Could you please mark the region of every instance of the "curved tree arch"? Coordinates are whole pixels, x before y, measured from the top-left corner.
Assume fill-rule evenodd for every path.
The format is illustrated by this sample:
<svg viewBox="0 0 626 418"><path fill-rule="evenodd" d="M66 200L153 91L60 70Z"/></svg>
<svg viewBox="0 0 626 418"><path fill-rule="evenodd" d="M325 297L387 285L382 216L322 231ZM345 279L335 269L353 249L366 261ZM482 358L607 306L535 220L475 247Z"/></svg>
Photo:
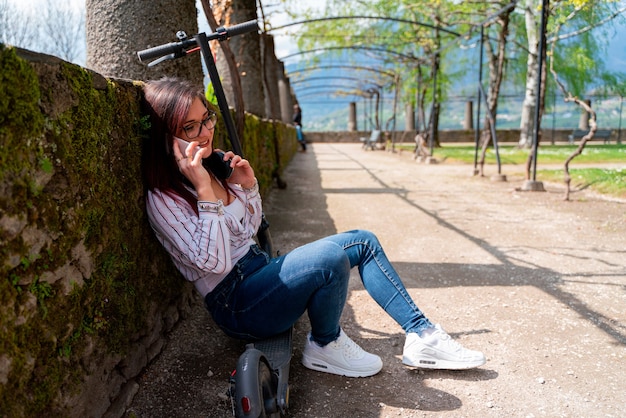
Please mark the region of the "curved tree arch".
<svg viewBox="0 0 626 418"><path fill-rule="evenodd" d="M409 42L404 42L403 47L416 45L423 50L427 50L432 59L416 56L410 53L401 52L397 50L387 47L366 46L360 45L332 46L324 48L318 48L287 55L281 59L285 59L305 53L313 53L322 51L348 49L370 51L377 53L382 53L387 56L392 55L395 57L391 61L403 63L411 63L415 65L419 73L421 65L431 67L431 72L433 76L433 105L432 110L436 115L430 117L434 128L438 117L439 106L435 103L437 95L436 75L440 61L438 47L433 48L430 46L432 42L425 39L424 42L419 42L415 43L415 37ZM456 38L462 36L457 32L449 29L440 24L443 20L433 19L434 24L408 19L385 16L370 16L361 14L349 16L337 16L303 20L272 28L269 30L274 31L297 25L327 21L346 20L360 20L367 19L401 23L426 28L430 31L434 31L434 37L438 39L444 34L452 35ZM398 92L396 87L394 106L394 122L395 120L395 107L398 96ZM399 86L399 78L397 74L394 77L394 85ZM435 40L434 44L439 45L441 41ZM419 104L420 99L416 99Z"/></svg>
<svg viewBox="0 0 626 418"><path fill-rule="evenodd" d="M395 77L396 73L392 71L386 70L382 70L364 66L356 65L347 65L337 64L335 65L324 65L312 67L308 67L301 69L295 70L290 72L291 75L312 71L323 69L353 69L366 71L373 72L387 76L391 77Z"/></svg>
<svg viewBox="0 0 626 418"><path fill-rule="evenodd" d="M365 81L362 79L357 77L343 76L322 76L318 77L312 77L291 81L291 85L299 84L312 81L327 80L338 80L357 81L366 84L371 84L379 88L383 88L383 85L376 83L372 81Z"/></svg>
<svg viewBox="0 0 626 418"><path fill-rule="evenodd" d="M413 62L417 62L426 63L427 61L421 58L410 55L405 54L395 51L389 49L361 46L339 46L335 47L328 47L316 48L309 50L301 51L283 56L278 58L280 60L284 60L295 56L318 52L338 50L361 50L377 52L389 54L403 58Z"/></svg>
<svg viewBox="0 0 626 418"><path fill-rule="evenodd" d="M366 16L358 15L356 16L337 16L303 20L267 29L266 32L269 32L278 30L297 25L316 22L349 19L366 19L383 20L420 26L432 29L436 29L456 36L461 36L461 35L451 30L438 26L422 22L405 19L395 18L383 16Z"/></svg>

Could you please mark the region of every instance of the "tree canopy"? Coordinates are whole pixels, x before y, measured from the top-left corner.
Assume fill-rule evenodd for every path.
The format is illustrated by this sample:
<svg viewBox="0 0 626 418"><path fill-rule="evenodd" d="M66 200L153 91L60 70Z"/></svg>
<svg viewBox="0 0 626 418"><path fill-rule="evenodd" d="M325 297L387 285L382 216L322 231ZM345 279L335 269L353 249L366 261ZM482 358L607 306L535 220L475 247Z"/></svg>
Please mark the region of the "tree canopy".
<svg viewBox="0 0 626 418"><path fill-rule="evenodd" d="M432 104L445 99L447 95L474 94L478 82L479 38L481 26L485 32L484 42L486 63L484 80L495 80L500 76L502 85L507 91L521 92L536 79L530 67L536 67L539 17L542 4L539 0L512 2L408 1L365 0L354 2L328 0L324 9L304 6L295 0L282 0L282 4L293 18L291 33L295 34L303 61L299 67L314 66L328 62L367 66L397 72L402 80L401 101L414 104L423 114L434 110ZM612 22L623 18L624 2L608 0L565 0L551 2L549 21L546 37L550 42L557 24L562 25L553 57L559 64L555 66L576 94L581 95L591 92L618 92L623 83L623 73L611 73L602 65L606 44L603 40L610 35ZM503 9L514 7L510 14L505 36L501 36ZM493 109L497 108L496 90L492 88L487 99ZM354 93L368 88L362 84L350 84ZM386 84L387 94L395 87ZM501 57L498 51L498 42L502 43ZM547 88L555 89L554 83L548 83ZM363 74L364 80L372 76Z"/></svg>

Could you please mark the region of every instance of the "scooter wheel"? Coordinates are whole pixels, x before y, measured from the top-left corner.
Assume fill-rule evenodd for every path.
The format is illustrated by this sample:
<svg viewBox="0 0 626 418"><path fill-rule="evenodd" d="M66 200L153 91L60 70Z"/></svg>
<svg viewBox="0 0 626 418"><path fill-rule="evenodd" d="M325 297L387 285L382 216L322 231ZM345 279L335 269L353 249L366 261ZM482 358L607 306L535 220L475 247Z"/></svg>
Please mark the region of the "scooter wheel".
<svg viewBox="0 0 626 418"><path fill-rule="evenodd" d="M277 394L276 387L277 383L273 373L267 361L264 357L259 363L258 374L258 379L261 398L263 401L263 406L264 414L260 415L263 417L278 417L279 415L277 405Z"/></svg>
<svg viewBox="0 0 626 418"><path fill-rule="evenodd" d="M235 414L237 418L252 417L279 417L280 415L277 404L277 380L270 366L268 361L260 351L252 348L245 351L239 359L235 376Z"/></svg>

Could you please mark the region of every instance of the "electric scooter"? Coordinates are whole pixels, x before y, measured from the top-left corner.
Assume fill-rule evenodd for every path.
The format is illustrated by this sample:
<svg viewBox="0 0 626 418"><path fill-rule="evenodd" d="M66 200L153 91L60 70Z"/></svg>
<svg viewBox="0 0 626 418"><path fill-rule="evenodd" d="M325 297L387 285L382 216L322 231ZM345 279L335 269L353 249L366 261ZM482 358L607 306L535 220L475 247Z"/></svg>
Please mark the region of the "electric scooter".
<svg viewBox="0 0 626 418"><path fill-rule="evenodd" d="M231 399L233 413L234 417L279 417L286 414L289 402L289 367L292 354L292 328L280 334L267 339L247 344L246 349L239 358L235 369L230 377L228 393ZM150 61L147 66L153 66L165 61L184 57L199 50L206 65L233 150L237 154L243 157L242 148L232 118L213 56L208 42L212 40L224 41L230 37L258 30L257 20L254 20L228 27L220 27L212 34L199 33L190 38L180 30L176 35L179 41L161 45L136 52L141 62ZM264 216L257 234L258 243L268 255L275 256L273 245L269 231L269 225Z"/></svg>

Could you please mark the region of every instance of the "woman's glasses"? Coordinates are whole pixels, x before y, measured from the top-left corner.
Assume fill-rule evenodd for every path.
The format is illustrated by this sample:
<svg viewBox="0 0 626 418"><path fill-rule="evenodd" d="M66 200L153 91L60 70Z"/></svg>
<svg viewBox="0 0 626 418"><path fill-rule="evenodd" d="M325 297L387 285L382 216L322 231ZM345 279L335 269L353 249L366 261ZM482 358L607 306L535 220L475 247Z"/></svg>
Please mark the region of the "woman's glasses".
<svg viewBox="0 0 626 418"><path fill-rule="evenodd" d="M182 128L185 135L188 139L195 139L200 135L202 130L202 126L211 131L215 126L217 122L217 116L214 112L210 112L205 119L200 122L191 123L187 125Z"/></svg>

